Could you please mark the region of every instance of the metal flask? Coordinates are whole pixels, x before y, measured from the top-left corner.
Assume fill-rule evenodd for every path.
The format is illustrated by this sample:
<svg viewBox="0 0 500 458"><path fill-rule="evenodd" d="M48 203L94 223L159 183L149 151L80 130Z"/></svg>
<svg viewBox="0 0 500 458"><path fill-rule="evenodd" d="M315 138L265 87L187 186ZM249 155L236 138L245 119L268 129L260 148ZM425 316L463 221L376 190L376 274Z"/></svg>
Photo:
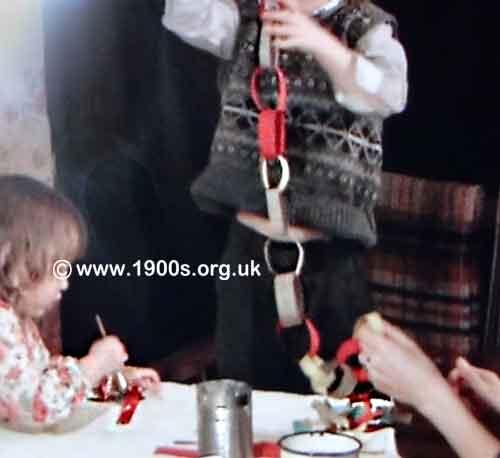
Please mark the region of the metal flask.
<svg viewBox="0 0 500 458"><path fill-rule="evenodd" d="M251 402L251 388L246 383L229 380L217 380L197 384L197 411L199 452L201 457L234 458L253 458L253 452Z"/></svg>

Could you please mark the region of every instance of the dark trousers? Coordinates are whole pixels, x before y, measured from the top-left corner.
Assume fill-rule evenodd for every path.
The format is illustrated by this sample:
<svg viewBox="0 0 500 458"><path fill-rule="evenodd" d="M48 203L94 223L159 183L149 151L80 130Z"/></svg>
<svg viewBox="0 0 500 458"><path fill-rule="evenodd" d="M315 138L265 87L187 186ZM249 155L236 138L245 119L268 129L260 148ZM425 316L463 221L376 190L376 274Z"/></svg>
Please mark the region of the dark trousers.
<svg viewBox="0 0 500 458"><path fill-rule="evenodd" d="M307 351L308 343L307 334L295 333L279 336L276 329L278 320L273 289L273 276L268 272L263 255L264 237L234 221L231 227L222 263L231 265L232 272L237 272L238 265L254 262L260 265L260 277L249 277L233 276L228 280L217 279L218 307L217 311L216 352L219 376L245 381L257 389L269 389L305 393L310 392L310 386L291 354L297 354L297 346L303 346L302 351ZM359 316L372 310L363 265L364 248L354 242L339 239L331 241L314 241L305 244L305 266L301 277L304 290L306 313L316 326L322 337L320 355L325 358L331 358L342 341L350 337L356 320ZM280 272L286 272L295 269L298 253L294 244L272 243L271 255L274 269Z"/></svg>

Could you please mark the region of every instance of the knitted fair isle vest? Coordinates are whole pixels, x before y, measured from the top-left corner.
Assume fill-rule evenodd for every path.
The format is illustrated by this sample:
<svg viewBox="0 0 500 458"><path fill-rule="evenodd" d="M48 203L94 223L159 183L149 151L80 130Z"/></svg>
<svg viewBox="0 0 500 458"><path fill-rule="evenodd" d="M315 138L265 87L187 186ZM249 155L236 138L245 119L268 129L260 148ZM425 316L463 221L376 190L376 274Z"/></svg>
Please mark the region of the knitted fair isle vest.
<svg viewBox="0 0 500 458"><path fill-rule="evenodd" d="M287 151L291 172L291 181L287 190L291 223L322 231L330 236L357 240L367 247L376 243L376 229L373 212L381 182L382 148L381 141L383 119L377 115L362 115L351 112L336 101L334 88L328 75L310 54L295 51L281 53L280 64L287 77L288 95L287 121L288 143ZM193 184L192 193L196 202L205 211L233 215L238 209L266 215L266 200L259 173L259 152L257 128L258 112L250 93L250 83L253 71L258 63L257 46L259 35L259 24L257 20L256 0L240 2L241 23L233 59L221 68L221 93L222 113L215 133L209 165ZM322 19L321 23L351 48L355 48L357 41L372 27L384 21L396 28L395 19L367 1L356 7L346 5L329 17ZM274 105L277 81L273 71L266 71L258 80L264 103Z"/></svg>

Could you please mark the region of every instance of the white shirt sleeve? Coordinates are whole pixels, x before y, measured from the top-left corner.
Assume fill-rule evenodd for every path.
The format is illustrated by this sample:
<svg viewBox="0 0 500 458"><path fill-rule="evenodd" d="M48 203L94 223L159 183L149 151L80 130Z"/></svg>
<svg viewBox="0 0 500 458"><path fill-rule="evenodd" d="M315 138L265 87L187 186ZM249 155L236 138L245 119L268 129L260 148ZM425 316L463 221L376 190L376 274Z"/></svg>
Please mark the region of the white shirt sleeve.
<svg viewBox="0 0 500 458"><path fill-rule="evenodd" d="M162 24L169 30L176 34L184 41L195 47L205 50L224 59L230 59L232 55L240 20L239 11L234 0L166 0Z"/></svg>
<svg viewBox="0 0 500 458"><path fill-rule="evenodd" d="M353 112L370 114L375 113L385 117L403 111L406 105L408 88L407 75L407 60L405 52L400 42L395 39L392 34L392 26L384 23L376 26L369 30L358 42L356 48L357 53L351 65L346 73L333 80L336 90L336 100Z"/></svg>

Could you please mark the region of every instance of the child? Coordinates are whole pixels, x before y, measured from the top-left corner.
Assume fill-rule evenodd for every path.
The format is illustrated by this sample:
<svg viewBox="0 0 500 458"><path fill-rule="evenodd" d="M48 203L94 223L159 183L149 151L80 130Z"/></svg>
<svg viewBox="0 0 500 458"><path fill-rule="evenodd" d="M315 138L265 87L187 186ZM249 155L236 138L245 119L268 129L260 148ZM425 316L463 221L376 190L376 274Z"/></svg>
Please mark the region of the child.
<svg viewBox="0 0 500 458"><path fill-rule="evenodd" d="M362 346L362 353L360 357L364 362L371 380L377 389L405 403L412 405L438 428L461 458L473 458L479 456L487 458L497 458L500 453L500 442L487 431L467 409L436 367L415 342L394 326L384 321L382 334L374 332L367 326L361 326L356 332ZM499 409L500 378L492 372L473 367L460 357L455 368L450 374L450 380L453 384L462 376L468 386L494 408Z"/></svg>
<svg viewBox="0 0 500 458"><path fill-rule="evenodd" d="M383 118L403 110L407 98L406 59L403 48L395 38L396 24L395 19L366 0L282 0L280 10L265 12L261 31L258 0L206 0L194 2L187 0L166 0L163 24L190 44L207 50L226 60L222 65L220 81L222 112L214 138L210 163L192 187L193 196L202 209L234 217L223 261L234 267L255 260L264 267L263 245L271 238L270 253L274 270L279 273L293 271L299 259L294 242L304 243L306 261L302 274L306 312L323 337L321 355L327 359L333 356L340 342L349 336L356 318L371 310L361 264L363 249L376 243L376 232L373 210L379 188L382 159L381 139ZM310 390L309 384L295 363L287 355L276 332L277 315L272 290L272 275L263 269L261 277L251 279L234 276L228 281L218 281L219 296L216 343L217 362L220 375L247 381L259 388L305 392ZM258 110L251 95L250 84L260 54L259 40L263 33L272 37L275 48L280 49L279 65L288 79L288 104L286 118L288 137L287 156L292 172L286 195L289 205L290 228L286 237L277 233L266 216L266 197L259 177ZM282 333L294 358L298 359L306 352L309 342L306 327L302 325ZM272 69L263 72L259 79L259 90L267 104L274 99L279 81Z"/></svg>
<svg viewBox="0 0 500 458"><path fill-rule="evenodd" d="M57 423L71 414L72 409L84 400L88 389L93 387L106 375L121 369L128 357L123 345L116 337L110 336L94 342L86 356L79 360L69 357L55 356L51 357L42 340L33 319L40 318L60 301L63 292L68 286L68 281L58 279L51 273L56 260L65 259L71 262L83 254L86 243L86 230L81 215L71 203L45 185L27 177L12 175L0 177L0 421L11 428L32 431ZM126 368L124 372L129 381L135 380L147 388L160 382L154 370Z"/></svg>

